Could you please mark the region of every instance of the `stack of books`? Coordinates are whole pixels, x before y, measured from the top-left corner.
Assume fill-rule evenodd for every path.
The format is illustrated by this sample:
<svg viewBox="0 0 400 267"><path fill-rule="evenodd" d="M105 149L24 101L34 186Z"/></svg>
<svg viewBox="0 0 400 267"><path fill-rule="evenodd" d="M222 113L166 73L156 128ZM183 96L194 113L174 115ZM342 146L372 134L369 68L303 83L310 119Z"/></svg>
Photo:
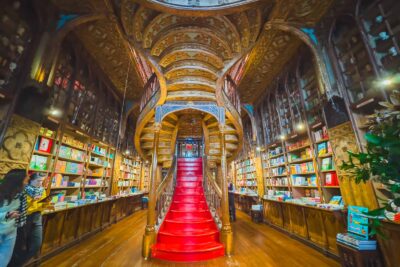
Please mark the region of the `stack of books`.
<svg viewBox="0 0 400 267"><path fill-rule="evenodd" d="M336 237L337 238L337 242L339 242L354 248L358 250L376 250L376 246L377 244L376 240L368 240L363 237L350 233L338 233Z"/></svg>

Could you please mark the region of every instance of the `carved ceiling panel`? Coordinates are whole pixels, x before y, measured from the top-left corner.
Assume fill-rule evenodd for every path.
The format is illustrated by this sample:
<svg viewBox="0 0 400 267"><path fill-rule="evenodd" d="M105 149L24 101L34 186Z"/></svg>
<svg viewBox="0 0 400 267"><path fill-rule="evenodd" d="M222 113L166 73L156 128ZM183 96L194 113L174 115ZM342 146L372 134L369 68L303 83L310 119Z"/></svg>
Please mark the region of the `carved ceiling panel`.
<svg viewBox="0 0 400 267"><path fill-rule="evenodd" d="M174 68L170 70L165 73L165 77L169 80L173 80L182 77L193 76L197 76L209 79L213 81L216 81L218 77L215 73L210 70L209 69L197 66L182 66L180 67Z"/></svg>
<svg viewBox="0 0 400 267"><path fill-rule="evenodd" d="M100 67L108 76L118 91L119 95L123 95L125 88L126 76L127 78L128 65L133 63L129 63L129 51L126 46L122 42L117 30L115 24L107 20L100 20L93 23L79 27L75 31L75 33L82 42L85 47L97 61ZM141 96L143 88L143 83L140 77L137 73L132 65L131 65L129 74L128 75L128 83L126 95L129 99L138 100Z"/></svg>
<svg viewBox="0 0 400 267"><path fill-rule="evenodd" d="M160 59L159 63L164 69L175 62L178 62L183 60L187 60L200 61L211 65L217 69L222 69L224 65L223 60L219 57L212 51L207 51L207 47L203 47L197 44L190 47L187 46L178 48L176 46L171 52L167 53Z"/></svg>
<svg viewBox="0 0 400 267"><path fill-rule="evenodd" d="M275 20L293 22L306 27L312 27L327 11L333 0L290 0L270 1L260 1L261 4L236 9L216 15L205 16L200 13L177 13L145 4L142 0L99 1L95 0L52 0L60 9L62 13L89 14L104 14L107 19L79 27L75 32L121 94L124 87L129 56L129 49L124 45L125 38L140 53L152 56L152 62L160 67L161 73L167 81L167 89L175 92L193 90L208 92L215 92L215 80L223 75L223 71L236 60L246 54L250 47L249 59L246 64L243 78L239 88L242 102L251 102L264 92L270 83L296 51L301 42L293 36L287 33L264 28L263 24L267 21ZM136 99L140 97L143 85L136 70L130 73L128 97Z"/></svg>
<svg viewBox="0 0 400 267"><path fill-rule="evenodd" d="M279 73L285 65L296 52L302 42L296 37L286 32L278 31L268 28L264 28L262 33L258 39L256 44L252 50L245 68L245 72L242 80L239 86L239 92L241 97L241 101L250 103L256 100L260 95L264 93L272 81ZM306 27L311 27L317 23L332 4L333 0L284 0L276 2L268 19L273 20L293 22Z"/></svg>
<svg viewBox="0 0 400 267"><path fill-rule="evenodd" d="M129 11L124 10L121 14L132 12L133 22L128 23L128 19L124 19L127 23L123 23L126 32L134 37L132 44L140 47L141 51L151 55L154 61L161 67L162 73L167 82L167 89L174 92L174 99L178 91L182 92L182 100L191 95L189 91L195 89L199 92L215 92L216 80L224 74L225 67L232 64L231 60L241 57L244 49L249 47L256 39L262 26L262 13L260 7L255 7L254 11L238 10L239 15L199 16L188 16L150 10L150 8L143 6L133 8L126 4ZM239 22L235 21L236 16L240 18Z"/></svg>

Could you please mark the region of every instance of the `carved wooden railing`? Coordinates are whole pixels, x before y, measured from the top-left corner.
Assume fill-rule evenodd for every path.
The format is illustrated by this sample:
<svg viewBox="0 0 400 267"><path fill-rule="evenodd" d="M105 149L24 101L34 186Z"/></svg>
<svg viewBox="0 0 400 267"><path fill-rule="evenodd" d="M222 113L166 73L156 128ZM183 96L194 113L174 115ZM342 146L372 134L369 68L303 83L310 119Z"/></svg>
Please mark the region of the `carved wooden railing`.
<svg viewBox="0 0 400 267"><path fill-rule="evenodd" d="M156 74L154 72L152 75L146 83L144 87L144 91L140 102L140 111L142 111L150 100L156 93L160 88L159 80L158 79Z"/></svg>
<svg viewBox="0 0 400 267"><path fill-rule="evenodd" d="M206 155L203 158L203 185L205 193L207 203L214 220L220 230L222 226L222 214L221 210L222 200L222 192L215 179L208 168L207 164ZM229 200L224 200L227 201Z"/></svg>
<svg viewBox="0 0 400 267"><path fill-rule="evenodd" d="M157 189L156 196L156 230L158 230L164 220L165 216L168 211L172 201L174 190L176 182L176 175L177 161L175 156L174 156L172 164L166 175L160 184Z"/></svg>
<svg viewBox="0 0 400 267"><path fill-rule="evenodd" d="M238 113L240 114L241 110L241 105L240 98L236 84L231 77L232 76L227 75L224 81L223 90L224 93Z"/></svg>

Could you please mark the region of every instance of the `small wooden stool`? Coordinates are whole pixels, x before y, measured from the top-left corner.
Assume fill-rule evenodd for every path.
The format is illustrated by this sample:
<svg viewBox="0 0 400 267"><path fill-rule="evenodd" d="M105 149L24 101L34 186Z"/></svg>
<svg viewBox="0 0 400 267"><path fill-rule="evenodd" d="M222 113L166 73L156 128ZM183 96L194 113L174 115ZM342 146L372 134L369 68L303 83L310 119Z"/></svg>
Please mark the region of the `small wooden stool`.
<svg viewBox="0 0 400 267"><path fill-rule="evenodd" d="M263 214L261 210L251 210L251 217L253 222L257 223L261 223L263 220Z"/></svg>
<svg viewBox="0 0 400 267"><path fill-rule="evenodd" d="M337 242L337 245L341 261L342 267L362 267L366 266L371 267L383 267L384 265L380 254L378 250L358 250L344 244Z"/></svg>

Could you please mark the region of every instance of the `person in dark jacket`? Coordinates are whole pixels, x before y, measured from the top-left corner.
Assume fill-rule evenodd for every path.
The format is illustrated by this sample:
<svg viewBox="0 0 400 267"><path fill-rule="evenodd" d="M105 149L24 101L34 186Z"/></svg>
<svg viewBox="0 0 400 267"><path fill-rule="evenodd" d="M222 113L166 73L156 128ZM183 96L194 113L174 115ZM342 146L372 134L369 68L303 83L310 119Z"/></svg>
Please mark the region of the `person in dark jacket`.
<svg viewBox="0 0 400 267"><path fill-rule="evenodd" d="M236 222L236 212L234 200L235 198L234 194L235 190L234 186L232 182L229 182L228 189L229 193L228 191L229 206L230 220L234 222L235 220Z"/></svg>

